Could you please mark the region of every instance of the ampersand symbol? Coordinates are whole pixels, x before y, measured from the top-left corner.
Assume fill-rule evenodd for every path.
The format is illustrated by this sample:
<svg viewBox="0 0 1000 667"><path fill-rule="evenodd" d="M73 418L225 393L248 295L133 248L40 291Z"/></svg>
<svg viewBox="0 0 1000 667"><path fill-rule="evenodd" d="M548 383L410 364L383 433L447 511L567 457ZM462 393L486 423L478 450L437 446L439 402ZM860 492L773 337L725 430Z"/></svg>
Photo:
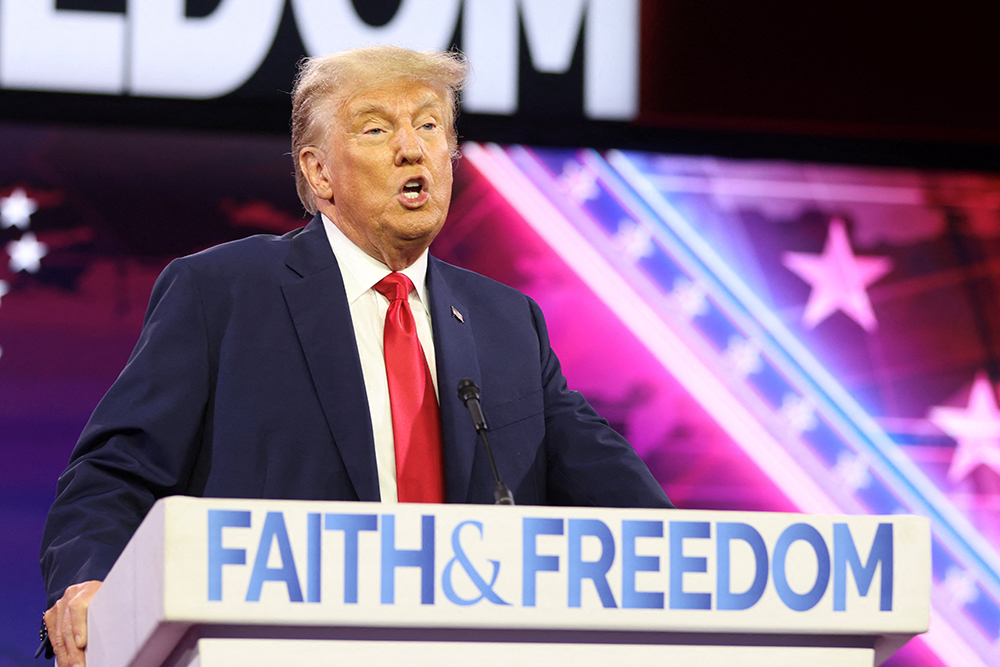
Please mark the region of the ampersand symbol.
<svg viewBox="0 0 1000 667"><path fill-rule="evenodd" d="M450 560L443 571L442 584L446 597L453 603L464 606L475 604L484 598L497 605L509 605L511 604L501 599L492 589L497 579L500 565L498 561L489 560L493 567L491 579L488 585L472 564L465 553L460 541L460 533L462 528L467 525L472 525L479 529L481 539L483 535L483 528L480 522L470 520L461 523L454 529L452 537L452 544L455 557ZM467 599L461 597L456 594L452 586L452 569L456 562L460 564L472 582L481 593L478 597Z"/></svg>

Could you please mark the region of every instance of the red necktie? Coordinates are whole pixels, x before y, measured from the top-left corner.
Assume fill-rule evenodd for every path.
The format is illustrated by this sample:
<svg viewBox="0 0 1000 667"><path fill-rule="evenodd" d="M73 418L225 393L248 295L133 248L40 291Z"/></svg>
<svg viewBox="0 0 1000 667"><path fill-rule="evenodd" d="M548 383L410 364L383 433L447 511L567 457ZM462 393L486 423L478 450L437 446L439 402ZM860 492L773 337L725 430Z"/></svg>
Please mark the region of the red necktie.
<svg viewBox="0 0 1000 667"><path fill-rule="evenodd" d="M373 287L390 300L384 330L384 353L390 400L395 448L398 498L400 502L444 502L444 491L441 434L439 409L430 372L416 332L415 322L408 301L409 292L413 289L413 284L403 273L392 272Z"/></svg>

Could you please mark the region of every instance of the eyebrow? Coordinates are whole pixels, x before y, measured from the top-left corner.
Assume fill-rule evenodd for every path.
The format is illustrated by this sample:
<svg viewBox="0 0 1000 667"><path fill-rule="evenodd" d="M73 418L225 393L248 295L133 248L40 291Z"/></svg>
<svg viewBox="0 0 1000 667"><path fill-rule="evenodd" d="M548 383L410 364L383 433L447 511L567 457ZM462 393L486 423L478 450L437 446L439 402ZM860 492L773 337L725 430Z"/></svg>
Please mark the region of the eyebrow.
<svg viewBox="0 0 1000 667"><path fill-rule="evenodd" d="M359 106L351 111L351 116L356 119L369 115L381 115L386 116L392 113L391 108L383 104L375 103L367 103ZM435 96L429 96L425 98L416 106L415 111L419 113L427 109L435 107L442 107L436 110L443 110L443 105L440 99Z"/></svg>

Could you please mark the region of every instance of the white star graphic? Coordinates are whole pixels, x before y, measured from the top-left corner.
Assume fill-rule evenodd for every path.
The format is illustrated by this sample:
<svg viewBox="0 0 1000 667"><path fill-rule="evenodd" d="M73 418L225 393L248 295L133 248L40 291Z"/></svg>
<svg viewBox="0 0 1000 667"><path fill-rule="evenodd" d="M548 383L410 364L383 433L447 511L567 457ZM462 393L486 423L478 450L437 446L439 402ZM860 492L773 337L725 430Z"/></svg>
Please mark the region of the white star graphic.
<svg viewBox="0 0 1000 667"><path fill-rule="evenodd" d="M997 404L996 396L986 373L981 370L975 377L970 393L968 406L964 408L937 406L931 407L927 419L956 441L957 445L947 475L951 482L956 483L968 476L980 464L987 465L1000 475L1000 408Z"/></svg>
<svg viewBox="0 0 1000 667"><path fill-rule="evenodd" d="M568 195L577 203L596 198L599 192L595 176L588 170L575 161L568 160L564 164L562 173L559 178L559 182Z"/></svg>
<svg viewBox="0 0 1000 667"><path fill-rule="evenodd" d="M950 599L960 607L975 601L978 598L979 594L974 577L968 573L956 567L948 568L945 579L942 583L942 587Z"/></svg>
<svg viewBox="0 0 1000 667"><path fill-rule="evenodd" d="M743 377L759 372L763 366L760 350L754 342L737 335L732 335L729 340L724 355L726 360L739 375Z"/></svg>
<svg viewBox="0 0 1000 667"><path fill-rule="evenodd" d="M26 192L21 188L17 188L7 197L0 198L0 227L9 228L13 226L23 230L28 228L30 221L30 216L38 209L37 204L34 200L26 196Z"/></svg>
<svg viewBox="0 0 1000 667"><path fill-rule="evenodd" d="M858 456L847 452L842 452L838 455L836 464L832 469L833 473L843 485L853 492L866 487L871 483L871 477L868 464Z"/></svg>
<svg viewBox="0 0 1000 667"><path fill-rule="evenodd" d="M653 253L654 247L650 234L647 230L629 219L624 219L619 222L617 230L612 241L634 262Z"/></svg>
<svg viewBox="0 0 1000 667"><path fill-rule="evenodd" d="M25 270L32 274L40 269L40 259L49 253L46 245L38 241L33 232L27 232L18 240L9 242L5 247L10 256L9 267L12 272Z"/></svg>
<svg viewBox="0 0 1000 667"><path fill-rule="evenodd" d="M0 280L0 304L2 304L2 297L9 293L10 289L9 285L5 280Z"/></svg>
<svg viewBox="0 0 1000 667"><path fill-rule="evenodd" d="M815 428L817 424L817 420L814 408L810 401L802 397L789 393L784 396L779 413L788 428L797 435Z"/></svg>
<svg viewBox="0 0 1000 667"><path fill-rule="evenodd" d="M803 323L810 328L814 327L839 309L870 333L877 328L877 323L866 288L892 270L893 265L891 259L886 257L858 257L853 254L843 220L835 219L830 222L828 235L821 255L788 251L781 256L782 264L812 286L803 317Z"/></svg>
<svg viewBox="0 0 1000 667"><path fill-rule="evenodd" d="M673 301L679 309L689 320L708 312L708 304L705 292L700 286L685 278L677 278L674 283L674 288L670 296Z"/></svg>

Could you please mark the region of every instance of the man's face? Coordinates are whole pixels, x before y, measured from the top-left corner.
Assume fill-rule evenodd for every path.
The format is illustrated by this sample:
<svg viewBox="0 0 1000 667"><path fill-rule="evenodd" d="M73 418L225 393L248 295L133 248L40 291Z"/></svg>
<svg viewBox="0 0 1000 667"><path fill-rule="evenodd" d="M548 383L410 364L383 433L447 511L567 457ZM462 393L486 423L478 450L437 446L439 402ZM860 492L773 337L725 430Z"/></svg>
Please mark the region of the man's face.
<svg viewBox="0 0 1000 667"><path fill-rule="evenodd" d="M451 198L452 170L449 141L450 129L445 127L446 105L442 91L418 81L397 80L374 88L363 88L342 102L337 109L322 149L332 195L332 203L318 202L320 207L351 240L369 254L396 269L407 267L429 245L444 224Z"/></svg>

